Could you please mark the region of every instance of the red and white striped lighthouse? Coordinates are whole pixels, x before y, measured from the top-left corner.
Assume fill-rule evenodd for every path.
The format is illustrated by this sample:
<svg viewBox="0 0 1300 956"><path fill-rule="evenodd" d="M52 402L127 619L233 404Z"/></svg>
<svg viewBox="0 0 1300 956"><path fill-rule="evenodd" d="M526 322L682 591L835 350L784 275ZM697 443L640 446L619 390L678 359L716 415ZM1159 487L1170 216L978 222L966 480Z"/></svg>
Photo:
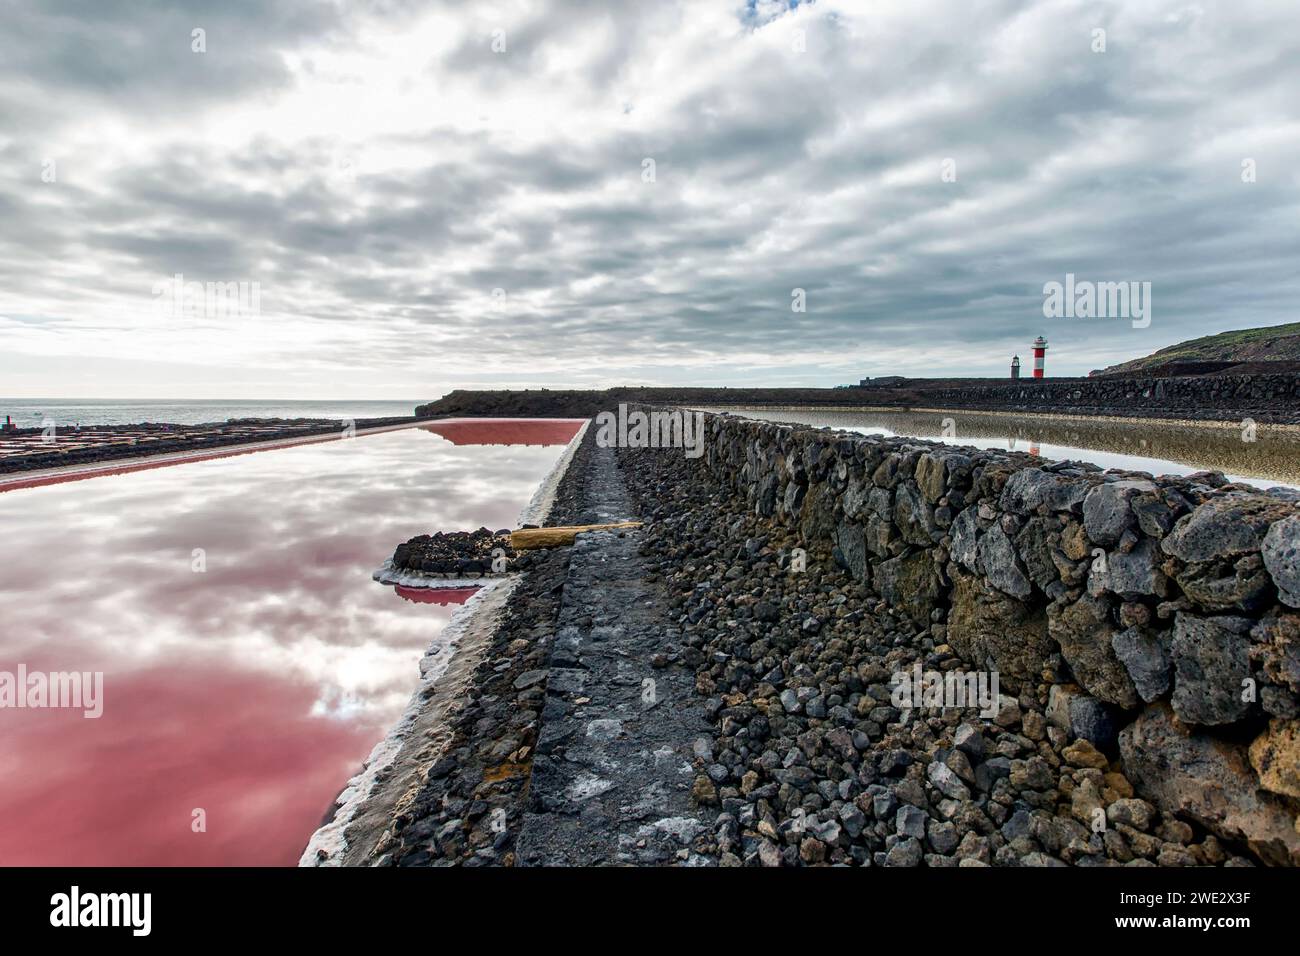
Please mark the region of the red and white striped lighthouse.
<svg viewBox="0 0 1300 956"><path fill-rule="evenodd" d="M1044 377L1044 371L1045 353L1048 346L1047 340L1040 335L1032 344L1033 356L1034 361L1033 370L1033 377L1039 379Z"/></svg>

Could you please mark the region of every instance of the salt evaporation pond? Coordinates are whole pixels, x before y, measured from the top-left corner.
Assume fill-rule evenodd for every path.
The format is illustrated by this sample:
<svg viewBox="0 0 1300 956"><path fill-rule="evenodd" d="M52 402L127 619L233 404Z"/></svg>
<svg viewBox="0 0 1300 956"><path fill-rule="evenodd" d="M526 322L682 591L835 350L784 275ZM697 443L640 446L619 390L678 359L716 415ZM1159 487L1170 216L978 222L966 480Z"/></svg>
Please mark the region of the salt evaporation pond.
<svg viewBox="0 0 1300 956"><path fill-rule="evenodd" d="M436 602L376 584L370 575L403 539L437 530L512 527L580 422L543 423L495 422L427 426L8 491L0 494L0 672L103 671L103 714L94 720L73 709L0 709L0 863L7 865L293 865L333 799L403 709L418 678L418 664L467 593ZM196 832L196 810L202 810L206 831Z"/></svg>

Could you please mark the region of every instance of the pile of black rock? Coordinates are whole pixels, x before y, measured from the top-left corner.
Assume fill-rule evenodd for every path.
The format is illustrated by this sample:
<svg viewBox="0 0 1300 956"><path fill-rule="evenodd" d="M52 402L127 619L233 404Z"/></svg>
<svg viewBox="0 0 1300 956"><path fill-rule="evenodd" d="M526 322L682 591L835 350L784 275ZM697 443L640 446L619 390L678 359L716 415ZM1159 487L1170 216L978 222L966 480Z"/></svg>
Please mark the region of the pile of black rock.
<svg viewBox="0 0 1300 956"><path fill-rule="evenodd" d="M516 554L510 545L510 529L494 531L483 527L473 532L442 532L418 535L397 547L392 558L394 570L418 571L451 577L475 577L487 574L498 574L507 571Z"/></svg>
<svg viewBox="0 0 1300 956"><path fill-rule="evenodd" d="M897 678L920 666L923 672L959 671L968 666L949 645L946 608L920 623L819 551L808 551L803 572L792 569L793 548L808 546L809 538L754 513L752 504L685 459L648 450L619 450L621 470L646 524L640 535L650 580L660 580L678 620L668 633L667 661L693 668L716 728L695 744L697 777L691 794L698 804L719 809L713 833L694 849L726 866L1252 866L1245 841L1225 841L1136 793L1139 776L1121 757L1114 739L1095 746L1072 726L1078 687L1054 675L1066 666L1058 653L1046 663L1043 676L1018 681L1003 674L990 716L955 707L898 708L893 695ZM1197 751L1169 746L1168 772ZM1150 721L1166 741L1176 739L1165 723ZM1207 773L1199 789L1224 792Z"/></svg>

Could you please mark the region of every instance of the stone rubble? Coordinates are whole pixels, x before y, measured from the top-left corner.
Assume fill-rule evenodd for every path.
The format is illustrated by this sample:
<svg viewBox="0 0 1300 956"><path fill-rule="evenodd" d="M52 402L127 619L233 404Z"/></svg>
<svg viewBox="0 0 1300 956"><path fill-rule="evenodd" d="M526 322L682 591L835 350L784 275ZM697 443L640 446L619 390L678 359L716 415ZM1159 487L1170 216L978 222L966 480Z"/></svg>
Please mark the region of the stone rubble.
<svg viewBox="0 0 1300 956"><path fill-rule="evenodd" d="M510 529L503 529L493 532L485 527L472 532L440 532L418 535L396 547L389 566L393 571L422 572L444 578L466 577L472 578L505 573L516 554L510 544Z"/></svg>
<svg viewBox="0 0 1300 956"><path fill-rule="evenodd" d="M1295 603L1297 496L1236 486L1213 472L1177 478L1104 471L1087 464L707 415L704 457L694 461L674 449L622 449L598 463L588 435L560 486L556 516L575 522L614 511L646 522L637 534L581 536L577 570L566 548L521 555L509 614L460 711L453 740L376 847L372 862L393 865L473 865L562 862L744 866L1231 866L1300 865L1300 616ZM563 610L565 588L575 597L607 579L636 593L634 639L601 647L617 631L617 608ZM986 677L989 700L964 706L897 697L902 674L936 674L951 686ZM630 703L647 675L664 687L685 687L680 714L644 714ZM662 779L632 771L659 752L673 766ZM627 496L608 502L609 458L615 457ZM590 680L607 663L619 680Z"/></svg>
<svg viewBox="0 0 1300 956"><path fill-rule="evenodd" d="M1217 473L1175 478L1101 471L1089 465L708 415L705 456L697 462L664 450L619 450L620 464L646 521L641 552L667 589L684 645L680 652L716 722L701 800L717 801L716 851L723 865L1195 865L1300 864L1297 724L1300 708L1300 617L1292 609L1298 515L1296 496L1233 486ZM953 707L900 709L890 700L897 676L919 662L926 671L996 670L1002 687L995 717Z"/></svg>

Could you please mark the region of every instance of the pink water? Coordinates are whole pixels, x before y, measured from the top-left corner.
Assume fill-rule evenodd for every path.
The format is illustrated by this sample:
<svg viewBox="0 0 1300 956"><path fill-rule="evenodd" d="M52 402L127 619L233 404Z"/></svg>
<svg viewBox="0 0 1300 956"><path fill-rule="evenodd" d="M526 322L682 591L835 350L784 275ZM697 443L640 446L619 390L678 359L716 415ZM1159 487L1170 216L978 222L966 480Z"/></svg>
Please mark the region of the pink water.
<svg viewBox="0 0 1300 956"><path fill-rule="evenodd" d="M334 797L403 708L417 679L417 664L459 604L409 600L370 579L371 573L405 538L438 530L510 527L560 453L560 445L475 445L472 441L523 440L517 428L484 424L452 441L424 427L0 493L0 671L104 671L103 716L87 720L81 710L0 708L0 865L293 864ZM206 829L196 833L196 811L202 811Z"/></svg>

